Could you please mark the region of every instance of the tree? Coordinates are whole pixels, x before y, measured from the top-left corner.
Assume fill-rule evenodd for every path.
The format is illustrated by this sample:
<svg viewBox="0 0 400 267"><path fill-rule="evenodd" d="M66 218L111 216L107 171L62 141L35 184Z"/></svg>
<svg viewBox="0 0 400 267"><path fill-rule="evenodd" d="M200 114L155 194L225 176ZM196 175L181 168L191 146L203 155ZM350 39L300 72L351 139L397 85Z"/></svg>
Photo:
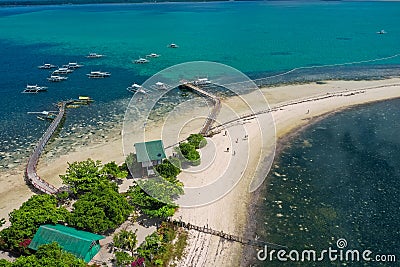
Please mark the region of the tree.
<svg viewBox="0 0 400 267"><path fill-rule="evenodd" d="M118 166L114 161L108 163L103 166L100 172L105 175L106 175L111 179L122 179L127 177L128 176L128 172L121 167Z"/></svg>
<svg viewBox="0 0 400 267"><path fill-rule="evenodd" d="M179 150L184 158L189 161L194 161L200 159L200 155L199 154L196 150L194 146L186 142L182 142L184 143L179 144Z"/></svg>
<svg viewBox="0 0 400 267"><path fill-rule="evenodd" d="M0 267L12 267L12 263L4 259L0 259Z"/></svg>
<svg viewBox="0 0 400 267"><path fill-rule="evenodd" d="M192 145L197 149L199 149L203 147L207 144L207 140L205 139L203 135L199 134L191 134L187 139L188 143Z"/></svg>
<svg viewBox="0 0 400 267"><path fill-rule="evenodd" d="M57 199L51 195L44 194L42 195L34 195L17 210L12 211L9 215L9 219L11 223L11 226L1 231L0 236L4 243L5 249L8 249L18 253L27 253L28 251L25 246L29 240L33 238L40 225L49 223L54 225L60 221L65 221L68 216L68 212L65 208L57 206Z"/></svg>
<svg viewBox="0 0 400 267"><path fill-rule="evenodd" d="M83 260L76 258L73 254L63 251L57 243L53 242L53 243L45 245L40 246L38 250L35 255L25 256L21 256L11 263L0 259L0 266L3 267L68 267L72 266L77 267L83 267L88 266Z"/></svg>
<svg viewBox="0 0 400 267"><path fill-rule="evenodd" d="M180 143L178 147L175 148L175 149L182 160L182 162L186 162L192 165L199 165L200 163L200 155L198 151L196 150L194 146L186 142L182 143Z"/></svg>
<svg viewBox="0 0 400 267"><path fill-rule="evenodd" d="M166 218L171 216L174 214L177 207L172 201L169 196L160 196L167 200L170 202L162 202L154 198L149 195L139 186L135 185L130 188L127 193L129 197L129 202L133 205L140 209L143 213L152 217ZM166 189L165 191L171 191Z"/></svg>
<svg viewBox="0 0 400 267"><path fill-rule="evenodd" d="M131 256L133 257L134 256L134 252L138 241L137 240L137 236L136 234L137 230L133 231L122 230L114 235L113 238L114 247L115 247L122 250L127 250L131 252Z"/></svg>
<svg viewBox="0 0 400 267"><path fill-rule="evenodd" d="M176 177L181 171L179 168L174 165L167 159L165 159L162 164L157 165L156 164L155 169L160 176L164 178L170 182L175 183L179 180L176 179Z"/></svg>
<svg viewBox="0 0 400 267"><path fill-rule="evenodd" d="M130 263L134 262L135 258L134 258L127 253L122 251L117 251L113 254L115 254L116 265L119 266L123 267L128 266L134 266ZM130 264L132 265L129 265Z"/></svg>
<svg viewBox="0 0 400 267"><path fill-rule="evenodd" d="M110 229L114 229L126 220L133 209L123 195L120 195L117 191L117 189L111 186L100 187L92 192L85 193L73 205L74 209L68 219L68 223L78 228L97 233L102 233Z"/></svg>
<svg viewBox="0 0 400 267"><path fill-rule="evenodd" d="M70 163L68 163L68 167L65 175L60 175L60 177L63 181L63 183L69 186L72 193L79 195L90 191L106 180L100 173L101 161L94 161L91 159L87 159L86 161Z"/></svg>
<svg viewBox="0 0 400 267"><path fill-rule="evenodd" d="M138 253L140 257L142 257L146 258L151 261L152 257L159 253L164 251L164 247L162 245L162 236L161 236L157 234L159 233L155 232L145 238L145 240L137 250Z"/></svg>

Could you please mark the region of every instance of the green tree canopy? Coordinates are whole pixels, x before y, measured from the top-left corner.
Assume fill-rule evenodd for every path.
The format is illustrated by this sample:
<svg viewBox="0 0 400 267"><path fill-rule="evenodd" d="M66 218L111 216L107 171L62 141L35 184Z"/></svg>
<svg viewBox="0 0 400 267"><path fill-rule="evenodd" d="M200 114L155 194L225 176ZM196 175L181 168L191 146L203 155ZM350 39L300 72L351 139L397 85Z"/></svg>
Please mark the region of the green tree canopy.
<svg viewBox="0 0 400 267"><path fill-rule="evenodd" d="M54 224L60 221L65 221L68 216L68 212L65 208L57 206L57 199L51 195L44 194L42 195L34 195L17 210L12 211L9 215L11 226L1 231L0 236L4 243L5 248L17 252L27 252L24 241L32 239L40 225L50 223Z"/></svg>
<svg viewBox="0 0 400 267"><path fill-rule="evenodd" d="M137 230L133 231L121 230L121 231L115 234L114 233L113 239L114 247L115 247L122 250L127 250L131 252L131 256L134 256L134 252L137 244L138 243L136 234Z"/></svg>
<svg viewBox="0 0 400 267"><path fill-rule="evenodd" d="M136 206L139 209L145 214L149 215L151 217L155 217L164 218L172 216L176 210L177 206L171 202L161 202L147 194L142 188L136 185L131 187L128 191L129 201L132 205ZM171 200L169 196L167 198ZM168 189L165 190L168 191Z"/></svg>
<svg viewBox="0 0 400 267"><path fill-rule="evenodd" d="M155 169L160 176L164 178L170 182L175 183L177 182L176 176L181 172L180 168L171 163L171 161L167 159L164 159L163 163L155 166Z"/></svg>
<svg viewBox="0 0 400 267"><path fill-rule="evenodd" d="M187 139L188 143L192 145L197 149L204 147L207 143L207 141L204 137L203 135L199 134L191 134Z"/></svg>
<svg viewBox="0 0 400 267"><path fill-rule="evenodd" d="M164 248L162 245L162 236L160 235L156 232L155 232L145 238L145 240L137 250L138 253L140 257L144 257L145 258L150 259L157 254L163 252Z"/></svg>
<svg viewBox="0 0 400 267"><path fill-rule="evenodd" d="M60 177L63 181L64 184L68 185L71 191L75 194L82 194L88 192L92 190L105 181L104 177L102 176L100 171L101 163L100 161L93 161L92 159L88 159L85 161L70 163L68 163L68 167L65 175L60 175Z"/></svg>
<svg viewBox="0 0 400 267"><path fill-rule="evenodd" d="M65 175L60 175L60 178L63 180L64 184L68 185L72 193L78 196L83 194L89 192L93 191L99 188L102 188L110 186L110 179L115 179L124 178L127 176L128 172L114 162L107 163L103 166L101 165L101 161L95 161L91 159L89 159L80 162L68 163L68 167ZM116 183L114 187L117 187Z"/></svg>
<svg viewBox="0 0 400 267"><path fill-rule="evenodd" d="M178 149L179 147L179 152L180 152L184 159L190 162L196 161L200 159L200 155L198 151L194 148L196 147L186 142L182 142L184 143L180 143Z"/></svg>
<svg viewBox="0 0 400 267"><path fill-rule="evenodd" d="M97 233L102 233L110 229L114 229L126 220L133 209L129 204L125 197L117 192L116 188L108 186L100 188L98 188L91 192L82 195L73 205L74 208L68 219L68 223L73 226L78 228Z"/></svg>
<svg viewBox="0 0 400 267"><path fill-rule="evenodd" d="M0 267L72 267L83 267L88 266L83 260L76 258L73 254L63 251L57 243L53 242L53 243L45 245L40 246L38 250L35 255L27 256L22 256L18 258L12 263L5 261L0 260Z"/></svg>
<svg viewBox="0 0 400 267"><path fill-rule="evenodd" d="M128 174L128 172L123 168L125 167L120 167L113 161L108 163L103 166L100 172L105 175L106 175L111 179L119 179L126 178Z"/></svg>

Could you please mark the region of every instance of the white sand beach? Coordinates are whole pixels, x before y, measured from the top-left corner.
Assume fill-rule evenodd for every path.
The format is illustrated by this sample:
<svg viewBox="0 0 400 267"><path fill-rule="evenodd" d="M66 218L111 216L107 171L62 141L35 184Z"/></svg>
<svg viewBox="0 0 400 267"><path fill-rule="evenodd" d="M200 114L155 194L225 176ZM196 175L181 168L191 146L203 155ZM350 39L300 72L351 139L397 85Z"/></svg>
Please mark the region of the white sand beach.
<svg viewBox="0 0 400 267"><path fill-rule="evenodd" d="M209 227L213 229L241 236L246 226L247 209L251 200L252 193L248 192L253 177L258 174L257 167L261 154L269 152L258 148L263 146L270 147L274 140L264 140L257 121L263 120L263 116L272 116L275 123L277 139L281 138L306 125L320 116L362 104L396 98L400 97L400 78L384 80L370 81L328 81L324 83L315 83L261 88L262 92L273 111L261 114L251 119L238 121L227 125L212 137L208 139L208 145L201 151L204 159L201 165L184 171L178 178L183 181L186 187L203 187L213 183L227 173L239 173L237 180L232 179L221 197L210 203L193 208L185 207L179 209L174 218L196 225ZM242 246L236 243L232 243L217 237L191 230L189 244L186 249L184 258L175 266L237 266L241 256ZM121 164L124 160L122 148L120 130L116 129L115 134L104 143L85 147L51 161L44 158L38 166L38 173L45 180L57 186L62 185L58 175L65 173L67 163L90 158L104 162L115 161ZM24 165L20 165L14 169L0 173L0 218L8 218L8 213L17 208L33 194L24 181L23 174ZM224 116L230 112L235 115L249 114L249 110L238 96L223 99L223 108L218 118L220 124L227 120ZM194 109L189 113L185 113L181 118L174 116L174 121L186 126L179 129L178 134L183 137L190 133L198 131L201 123L186 124L189 118L195 117L197 111L203 114L208 110L206 106L201 110ZM160 135L160 125L152 125L149 138L175 134L173 130L168 130ZM257 110L267 110L268 106L258 106ZM245 97L251 99L259 96L250 94ZM254 103L263 103L254 98Z"/></svg>

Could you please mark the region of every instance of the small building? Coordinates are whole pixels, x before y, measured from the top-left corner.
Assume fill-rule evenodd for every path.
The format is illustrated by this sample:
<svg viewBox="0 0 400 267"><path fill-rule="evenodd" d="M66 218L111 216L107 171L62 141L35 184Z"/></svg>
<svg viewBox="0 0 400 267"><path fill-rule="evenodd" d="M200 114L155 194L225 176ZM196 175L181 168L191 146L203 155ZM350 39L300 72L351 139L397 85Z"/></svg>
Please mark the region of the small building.
<svg viewBox="0 0 400 267"><path fill-rule="evenodd" d="M162 160L166 158L164 147L162 140L153 140L155 141L143 142L134 144L135 150L136 150L137 162L141 164L143 171L143 176L150 176L155 174L153 167L162 163Z"/></svg>
<svg viewBox="0 0 400 267"><path fill-rule="evenodd" d="M62 225L56 224L58 225L44 225L40 226L34 237L28 247L36 251L40 246L45 244L49 244L53 242L57 242L61 247L65 251L69 252L77 257L82 259L86 262L90 262L91 259L99 252L100 248L99 240L104 239L104 236L84 231L77 230L73 228Z"/></svg>

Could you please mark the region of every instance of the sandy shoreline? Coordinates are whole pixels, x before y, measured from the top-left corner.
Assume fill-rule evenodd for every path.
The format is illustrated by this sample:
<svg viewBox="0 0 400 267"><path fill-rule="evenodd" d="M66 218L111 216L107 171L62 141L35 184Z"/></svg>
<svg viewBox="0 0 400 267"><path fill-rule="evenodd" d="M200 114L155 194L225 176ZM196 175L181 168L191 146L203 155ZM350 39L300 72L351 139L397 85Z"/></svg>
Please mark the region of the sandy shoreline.
<svg viewBox="0 0 400 267"><path fill-rule="evenodd" d="M315 120L315 118L353 106L400 97L400 78L386 80L370 81L329 81L323 84L307 84L282 86L262 89L263 94L271 106L276 128L276 137L280 139ZM247 159L247 165L241 178L231 191L218 200L208 205L195 208L181 208L174 217L200 226L207 225L214 229L242 236L247 224L248 208L252 201L253 194L248 191L249 185L255 173L259 155L256 148L262 139L259 133L256 118L239 124L233 124L226 127L228 133L226 137L223 130L208 141L214 147L214 151L204 151L204 153L215 153L215 158L208 168L209 173L224 172L225 166L234 160ZM240 261L243 246L228 242L218 237L196 232L190 231L189 245L186 250L186 256L178 266L237 266ZM113 136L109 138L107 143L88 146L77 151L59 157L50 161L42 160L39 165L39 175L56 186L62 185L58 175L64 173L67 167L67 163L92 158L104 162L115 161L119 163L124 161L121 140L118 129ZM0 218L8 218L8 213L17 208L33 194L26 185L23 176L23 164L14 169L5 171L0 173L0 178L2 186L0 190ZM180 177L184 182L185 186L199 186L207 184L215 178L208 175L187 171ZM223 100L227 111L235 106L235 114L242 115L248 113L245 106L241 105L242 100L237 97L231 97ZM207 107L198 108L183 118L174 117L175 121L182 120L182 126L188 118L194 117L197 111L207 114ZM181 135L196 131L200 123L182 127ZM227 147L238 152L237 156L223 151ZM158 137L157 127L153 127L150 136ZM244 132L249 135L249 140L240 140ZM224 117L225 111L221 111L220 117ZM239 168L235 162L233 171ZM267 107L259 107L261 111ZM267 114L259 114L260 118Z"/></svg>

